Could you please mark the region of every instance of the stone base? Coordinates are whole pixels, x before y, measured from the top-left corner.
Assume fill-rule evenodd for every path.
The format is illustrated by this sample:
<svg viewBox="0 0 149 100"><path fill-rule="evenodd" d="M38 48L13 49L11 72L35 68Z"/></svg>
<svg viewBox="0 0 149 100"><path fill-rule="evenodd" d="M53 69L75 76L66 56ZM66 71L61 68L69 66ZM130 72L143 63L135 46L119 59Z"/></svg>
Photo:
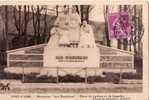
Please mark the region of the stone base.
<svg viewBox="0 0 149 100"><path fill-rule="evenodd" d="M74 67L78 68L89 67L99 67L99 62L100 64L99 59L100 61L99 49L97 48L52 48L46 47L44 51L44 66L47 67Z"/></svg>

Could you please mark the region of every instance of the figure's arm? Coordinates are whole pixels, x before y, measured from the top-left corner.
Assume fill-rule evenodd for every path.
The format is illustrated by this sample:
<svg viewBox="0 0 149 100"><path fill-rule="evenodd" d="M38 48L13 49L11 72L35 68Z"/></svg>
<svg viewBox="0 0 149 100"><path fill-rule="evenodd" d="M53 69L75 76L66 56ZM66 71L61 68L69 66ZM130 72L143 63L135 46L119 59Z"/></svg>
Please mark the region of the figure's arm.
<svg viewBox="0 0 149 100"><path fill-rule="evenodd" d="M54 35L57 31L56 28L52 28L50 32L50 35Z"/></svg>
<svg viewBox="0 0 149 100"><path fill-rule="evenodd" d="M67 14L66 18L67 17L65 21L65 25L67 25L68 26L70 22L70 18Z"/></svg>
<svg viewBox="0 0 149 100"><path fill-rule="evenodd" d="M55 21L54 24L54 26L57 26L55 27L59 26L60 18L59 16L58 16Z"/></svg>
<svg viewBox="0 0 149 100"><path fill-rule="evenodd" d="M66 18L67 19L63 20L63 24L62 22L61 28L65 30L68 30L70 21L69 16L65 16Z"/></svg>
<svg viewBox="0 0 149 100"><path fill-rule="evenodd" d="M94 36L93 28L90 26L92 25L88 25L89 29L89 33Z"/></svg>
<svg viewBox="0 0 149 100"><path fill-rule="evenodd" d="M80 30L80 36L83 35L84 35L83 25L82 27L81 25Z"/></svg>
<svg viewBox="0 0 149 100"><path fill-rule="evenodd" d="M77 13L78 18L77 16L78 20L79 25L81 25L81 18Z"/></svg>

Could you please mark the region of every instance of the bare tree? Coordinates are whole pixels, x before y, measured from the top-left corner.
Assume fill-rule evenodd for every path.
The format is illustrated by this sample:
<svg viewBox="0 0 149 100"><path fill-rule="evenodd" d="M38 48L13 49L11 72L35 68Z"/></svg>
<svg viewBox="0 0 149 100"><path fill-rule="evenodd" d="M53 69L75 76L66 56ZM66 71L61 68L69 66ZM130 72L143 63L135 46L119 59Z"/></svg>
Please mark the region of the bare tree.
<svg viewBox="0 0 149 100"><path fill-rule="evenodd" d="M57 17L59 12L58 11L59 7L60 6L56 5L56 15Z"/></svg>
<svg viewBox="0 0 149 100"><path fill-rule="evenodd" d="M22 34L24 37L24 46L28 45L27 44L27 26L29 22L30 18L29 16L30 12L29 8L30 10L30 7L25 5L24 6L24 23L23 21L24 26L23 24Z"/></svg>
<svg viewBox="0 0 149 100"><path fill-rule="evenodd" d="M44 10L43 21L43 31L41 37L42 37L41 42L44 43L46 39L46 35L48 27L47 22L47 15L48 17L47 12L47 8L45 6Z"/></svg>
<svg viewBox="0 0 149 100"><path fill-rule="evenodd" d="M20 46L27 46L27 26L30 20L29 13L30 15L30 9L29 11L30 7L26 5L23 6L23 8L20 4L18 7L18 11L17 8L17 7L16 5L13 9L13 13L14 23L18 33L18 40L19 42L22 41L23 38L23 45L21 44Z"/></svg>
<svg viewBox="0 0 149 100"><path fill-rule="evenodd" d="M18 8L18 12L16 6L13 8L13 13L14 23L16 28L18 32L18 36L21 36L21 21L22 17L21 16L21 12L22 6L19 5ZM17 15L18 15L18 16L17 17Z"/></svg>
<svg viewBox="0 0 149 100"><path fill-rule="evenodd" d="M86 20L88 23L89 21L89 15L90 9L90 5L80 5L80 10L81 14L80 12L81 16L81 21Z"/></svg>
<svg viewBox="0 0 149 100"><path fill-rule="evenodd" d="M122 41L121 39L117 39L117 48L120 49L122 48L121 40ZM119 12L123 11L122 10L122 5L119 5Z"/></svg>
<svg viewBox="0 0 149 100"><path fill-rule="evenodd" d="M81 16L81 20L82 22L84 18L83 11L83 7L85 6L81 5L80 4L80 8Z"/></svg>
<svg viewBox="0 0 149 100"><path fill-rule="evenodd" d="M137 14L136 11L137 13L136 9L136 5L134 5L134 15L133 19L134 23L134 30L135 28L133 35L136 36L137 29L136 31L137 24L136 15ZM137 52L136 47L136 43L133 43L134 49L135 54ZM135 37L133 41L136 41L136 39Z"/></svg>
<svg viewBox="0 0 149 100"><path fill-rule="evenodd" d="M104 9L103 13L104 12L105 26L105 30L106 38L107 44L106 42L107 46L111 46L111 42L109 38L108 26L107 17L107 13L109 12L109 8L108 5L105 5L103 11Z"/></svg>
<svg viewBox="0 0 149 100"><path fill-rule="evenodd" d="M35 44L39 44L40 42L40 35L41 21L40 23L41 19L41 12L43 9L43 7L40 7L38 4L36 7L32 6L32 15L33 21L34 35L34 42Z"/></svg>
<svg viewBox="0 0 149 100"><path fill-rule="evenodd" d="M134 26L133 24L134 28L133 36L132 40L133 42L132 41L134 48L135 56L138 56L142 49L140 46L141 46L141 41L144 31L143 25L142 22L142 7L138 5L136 6L135 4L133 11L134 9L134 18L133 16Z"/></svg>
<svg viewBox="0 0 149 100"><path fill-rule="evenodd" d="M128 50L128 44L129 46L129 51L130 51L132 50L131 45L133 45L135 54L139 54L137 53L141 52L141 47L140 49L141 43L141 39L143 35L144 29L143 30L142 17L142 7L138 5L132 5L134 6L128 5L124 5L123 7L123 11L127 11L129 15L129 22L131 26L131 34L130 32L131 37L128 41L128 38L123 40L123 44L124 48L122 49L127 50Z"/></svg>
<svg viewBox="0 0 149 100"><path fill-rule="evenodd" d="M128 50L128 39L126 38L124 39L120 39L122 40L118 39L118 47L119 49ZM121 12L127 12L128 10L128 6L126 5L120 5L119 10ZM122 47L123 45L123 49Z"/></svg>
<svg viewBox="0 0 149 100"><path fill-rule="evenodd" d="M9 48L8 43L8 6L6 4L5 9L5 33L6 45L6 50L10 49Z"/></svg>
<svg viewBox="0 0 149 100"><path fill-rule="evenodd" d="M79 10L79 6L77 5L75 5L77 13L80 14Z"/></svg>
<svg viewBox="0 0 149 100"><path fill-rule="evenodd" d="M9 12L8 7L6 4L4 7L5 14L4 12L4 23L1 16L0 20L1 18L1 24L0 22L1 26L1 29L0 29L2 33L0 39L0 65L6 65L6 57L7 59L6 55L7 57L6 52L9 48L8 42L9 44L8 39L8 14Z"/></svg>
<svg viewBox="0 0 149 100"><path fill-rule="evenodd" d="M143 11L142 7L142 5L139 10L138 24L138 28L139 32L140 35L138 36L141 36L141 33L143 30L142 15L142 9ZM142 43L141 39L138 43L138 47L139 55L141 58L143 54L142 53L143 51L142 47ZM138 37L140 38L142 37Z"/></svg>
<svg viewBox="0 0 149 100"><path fill-rule="evenodd" d="M124 48L122 49L127 50L128 50L128 39L126 38L122 41L124 41L124 45L123 43ZM128 8L128 6L126 5L124 5L124 11L127 12Z"/></svg>

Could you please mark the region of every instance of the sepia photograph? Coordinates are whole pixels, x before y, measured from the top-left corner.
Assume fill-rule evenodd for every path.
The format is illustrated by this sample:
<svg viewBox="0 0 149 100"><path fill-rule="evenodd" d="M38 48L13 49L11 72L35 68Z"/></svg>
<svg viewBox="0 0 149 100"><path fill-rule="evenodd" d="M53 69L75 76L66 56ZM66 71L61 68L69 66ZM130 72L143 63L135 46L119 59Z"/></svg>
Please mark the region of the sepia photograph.
<svg viewBox="0 0 149 100"><path fill-rule="evenodd" d="M144 42L143 38L145 30L143 20L143 4L127 5L106 5L0 5L0 93L76 93L143 93L143 70L144 66L143 63L143 48Z"/></svg>

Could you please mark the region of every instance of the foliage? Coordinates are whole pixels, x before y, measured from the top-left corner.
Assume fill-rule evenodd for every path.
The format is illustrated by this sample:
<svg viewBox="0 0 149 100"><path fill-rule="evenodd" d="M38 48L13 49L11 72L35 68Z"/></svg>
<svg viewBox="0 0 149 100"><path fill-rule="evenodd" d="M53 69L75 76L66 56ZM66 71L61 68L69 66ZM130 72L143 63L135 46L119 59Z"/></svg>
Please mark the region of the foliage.
<svg viewBox="0 0 149 100"><path fill-rule="evenodd" d="M61 82L75 82L73 83L80 82L84 82L85 79L77 75L74 75L68 74L64 76L59 76L60 83Z"/></svg>

